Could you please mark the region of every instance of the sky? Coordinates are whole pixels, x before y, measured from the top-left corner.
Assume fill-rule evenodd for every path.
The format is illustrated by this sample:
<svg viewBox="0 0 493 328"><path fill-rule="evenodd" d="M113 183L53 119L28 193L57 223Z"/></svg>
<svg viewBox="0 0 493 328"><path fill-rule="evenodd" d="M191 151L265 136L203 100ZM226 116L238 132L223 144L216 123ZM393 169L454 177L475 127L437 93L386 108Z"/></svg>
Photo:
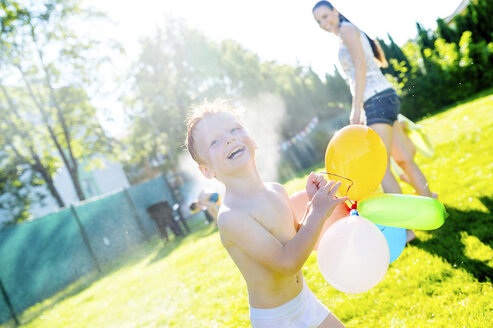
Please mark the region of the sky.
<svg viewBox="0 0 493 328"><path fill-rule="evenodd" d="M332 73L337 60L338 41L336 37L320 29L312 17L311 9L316 1L301 0L297 1L261 0L236 1L232 0L153 0L85 0L84 4L105 12L114 23L97 31L103 35L117 39L122 43L126 51L126 57L121 66L129 65L139 54L139 37L151 34L169 15L184 18L189 26L200 30L208 37L214 40L234 39L248 49L256 53L264 60L274 60L283 64L311 66L318 75L324 76L326 72ZM372 38L378 37L385 40L388 32L398 45L403 45L407 40L416 36L416 22L420 22L424 27L435 29L436 19L446 17L454 12L462 0L416 0L412 1L396 0L334 0L333 5L344 15ZM119 134L118 127L122 124L105 124L111 135ZM114 107L114 100L106 99L106 103L112 102Z"/></svg>

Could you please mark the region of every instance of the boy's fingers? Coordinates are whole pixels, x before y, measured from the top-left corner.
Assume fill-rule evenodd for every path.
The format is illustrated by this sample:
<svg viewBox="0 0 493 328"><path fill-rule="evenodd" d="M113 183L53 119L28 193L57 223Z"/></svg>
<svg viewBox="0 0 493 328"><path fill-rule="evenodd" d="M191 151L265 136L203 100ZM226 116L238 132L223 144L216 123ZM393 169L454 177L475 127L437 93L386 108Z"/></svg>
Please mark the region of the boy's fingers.
<svg viewBox="0 0 493 328"><path fill-rule="evenodd" d="M319 175L315 173L312 174L314 175L311 175L309 179L310 179L311 183L318 187L319 189L319 184L321 180L322 177Z"/></svg>
<svg viewBox="0 0 493 328"><path fill-rule="evenodd" d="M323 179L319 182L318 187L319 189L323 188L327 183L328 182L324 179Z"/></svg>
<svg viewBox="0 0 493 328"><path fill-rule="evenodd" d="M322 180L317 191L317 193L328 194L328 192L330 189L331 183L334 181L329 181L328 183L325 179L323 180Z"/></svg>
<svg viewBox="0 0 493 328"><path fill-rule="evenodd" d="M345 196L346 197L334 198L335 203L338 204L346 201L349 200L349 197Z"/></svg>
<svg viewBox="0 0 493 328"><path fill-rule="evenodd" d="M335 183L335 181L331 180L323 187L323 191L328 194L330 194L330 191L329 191Z"/></svg>
<svg viewBox="0 0 493 328"><path fill-rule="evenodd" d="M339 181L336 183L335 184L331 190L330 189L329 195L334 196L339 188L341 184L341 182Z"/></svg>
<svg viewBox="0 0 493 328"><path fill-rule="evenodd" d="M309 176L307 177L306 184L307 188L310 185L314 184L314 178L313 174L315 173L311 172Z"/></svg>
<svg viewBox="0 0 493 328"><path fill-rule="evenodd" d="M320 188L326 184L325 178L323 176L319 176L316 183L317 187ZM325 183L322 183L323 182Z"/></svg>

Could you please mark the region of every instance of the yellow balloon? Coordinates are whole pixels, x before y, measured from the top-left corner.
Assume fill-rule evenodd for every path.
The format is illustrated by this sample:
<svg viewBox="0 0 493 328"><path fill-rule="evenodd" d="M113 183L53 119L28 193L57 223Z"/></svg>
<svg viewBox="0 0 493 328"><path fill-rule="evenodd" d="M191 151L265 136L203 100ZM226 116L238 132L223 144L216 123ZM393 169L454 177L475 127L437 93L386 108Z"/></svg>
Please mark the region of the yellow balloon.
<svg viewBox="0 0 493 328"><path fill-rule="evenodd" d="M341 181L341 185L339 189L339 194L343 196L347 196L352 200L359 200L374 191L382 181L387 167L387 152L384 143L377 133L369 127L361 125L349 125L338 131L333 137L329 143L326 151L325 162L327 173L332 174L328 176L331 180Z"/></svg>

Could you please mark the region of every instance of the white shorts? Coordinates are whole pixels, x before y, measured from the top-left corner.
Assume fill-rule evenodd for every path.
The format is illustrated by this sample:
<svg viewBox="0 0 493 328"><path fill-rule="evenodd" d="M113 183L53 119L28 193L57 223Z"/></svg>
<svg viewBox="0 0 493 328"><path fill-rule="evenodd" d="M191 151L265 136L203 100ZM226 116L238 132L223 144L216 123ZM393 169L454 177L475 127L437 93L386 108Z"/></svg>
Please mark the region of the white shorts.
<svg viewBox="0 0 493 328"><path fill-rule="evenodd" d="M253 328L305 328L318 327L323 321L330 314L330 310L320 302L309 288L303 280L303 288L298 296L286 303L278 307L269 309L259 309L250 307L250 319Z"/></svg>

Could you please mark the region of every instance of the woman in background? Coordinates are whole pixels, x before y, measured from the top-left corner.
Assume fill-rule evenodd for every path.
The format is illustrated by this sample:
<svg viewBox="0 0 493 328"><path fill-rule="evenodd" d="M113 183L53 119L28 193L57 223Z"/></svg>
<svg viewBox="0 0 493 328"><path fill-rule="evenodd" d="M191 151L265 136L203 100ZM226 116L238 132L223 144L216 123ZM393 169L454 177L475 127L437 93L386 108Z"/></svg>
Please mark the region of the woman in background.
<svg viewBox="0 0 493 328"><path fill-rule="evenodd" d="M337 36L340 40L338 57L350 87L352 95L352 107L350 117L350 124L365 124L375 131L380 136L384 143L387 151L387 169L381 184L385 193L402 193L401 189L390 168L390 158L391 152L399 165L405 172L411 184L419 195L432 197L427 180L415 162L407 144L407 137L400 124L394 124L397 120L397 116L400 110L400 98L379 69L388 66L385 56L378 43L371 39L342 15L327 1L319 1L312 9L313 16L322 29ZM413 232L408 229L408 241L415 237Z"/></svg>

